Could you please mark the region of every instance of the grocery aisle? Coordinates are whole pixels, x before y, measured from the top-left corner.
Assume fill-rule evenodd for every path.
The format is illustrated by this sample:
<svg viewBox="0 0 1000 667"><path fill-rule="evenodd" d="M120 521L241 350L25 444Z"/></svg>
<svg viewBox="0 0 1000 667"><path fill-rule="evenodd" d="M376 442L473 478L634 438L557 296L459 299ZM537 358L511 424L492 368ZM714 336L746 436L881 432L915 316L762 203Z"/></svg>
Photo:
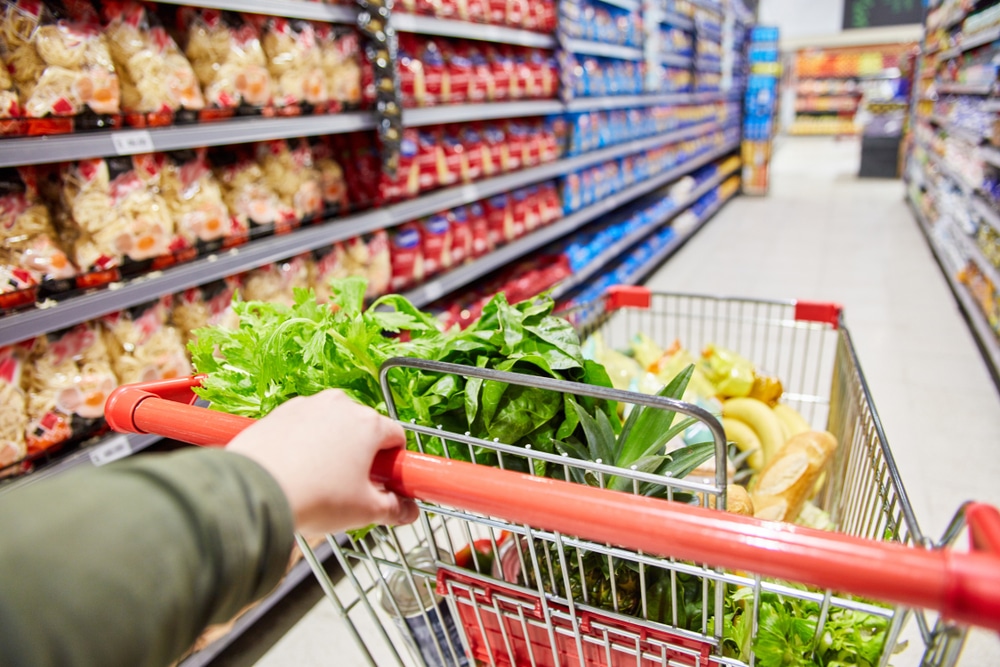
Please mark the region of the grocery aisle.
<svg viewBox="0 0 1000 667"><path fill-rule="evenodd" d="M1000 400L971 336L919 230L904 203L901 181L857 181L859 147L855 141L799 138L783 141L773 164L773 188L769 198L738 197L650 280L652 288L749 296L841 301L889 439L924 531L938 536L959 504L970 497L1000 505L1000 457L993 450L1000 441ZM353 653L351 641L329 601L323 600L256 664L261 667L364 664ZM969 641L963 665L1000 665L1000 640L978 633ZM915 664L916 651L908 651L892 661L897 666Z"/></svg>

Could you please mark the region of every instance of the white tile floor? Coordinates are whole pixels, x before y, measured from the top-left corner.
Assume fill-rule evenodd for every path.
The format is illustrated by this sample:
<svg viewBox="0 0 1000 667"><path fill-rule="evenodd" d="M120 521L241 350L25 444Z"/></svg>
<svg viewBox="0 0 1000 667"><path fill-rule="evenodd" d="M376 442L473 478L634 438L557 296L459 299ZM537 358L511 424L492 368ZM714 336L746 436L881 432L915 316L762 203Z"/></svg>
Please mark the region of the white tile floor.
<svg viewBox="0 0 1000 667"><path fill-rule="evenodd" d="M961 502L973 498L1000 505L1000 400L973 340L917 226L903 202L903 185L898 181L858 181L859 144L855 141L803 138L783 141L774 161L772 194L765 198L738 197L652 278L651 287L679 291L765 297L831 300L841 302L877 406L922 528L930 535L939 535ZM364 664L329 602L324 599L258 663L258 667L337 665L347 667ZM973 632L960 664L977 666L1000 665L1000 642L991 634ZM916 664L916 651L910 649L892 661L896 666Z"/></svg>

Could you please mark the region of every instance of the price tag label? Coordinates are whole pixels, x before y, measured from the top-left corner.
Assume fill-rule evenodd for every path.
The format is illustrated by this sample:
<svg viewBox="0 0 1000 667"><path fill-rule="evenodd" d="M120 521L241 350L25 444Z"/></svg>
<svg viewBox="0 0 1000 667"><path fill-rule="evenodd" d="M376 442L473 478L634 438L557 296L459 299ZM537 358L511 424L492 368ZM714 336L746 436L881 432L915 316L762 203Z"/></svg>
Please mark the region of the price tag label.
<svg viewBox="0 0 1000 667"><path fill-rule="evenodd" d="M129 131L117 132L111 134L111 138L117 155L129 155L152 152L154 151L154 146L151 134L146 130L133 130Z"/></svg>
<svg viewBox="0 0 1000 667"><path fill-rule="evenodd" d="M132 453L132 448L129 439L124 435L120 435L112 438L106 442L94 448L90 455L91 462L96 466L102 466L126 457Z"/></svg>

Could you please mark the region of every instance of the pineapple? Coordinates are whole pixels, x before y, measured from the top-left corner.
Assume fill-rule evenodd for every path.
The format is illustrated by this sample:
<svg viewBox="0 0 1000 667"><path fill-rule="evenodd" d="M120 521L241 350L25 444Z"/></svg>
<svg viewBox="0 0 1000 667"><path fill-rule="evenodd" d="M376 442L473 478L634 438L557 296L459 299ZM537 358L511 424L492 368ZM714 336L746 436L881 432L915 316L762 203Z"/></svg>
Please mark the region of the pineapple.
<svg viewBox="0 0 1000 667"><path fill-rule="evenodd" d="M570 397L568 401L586 437L586 444L573 440L554 442L558 451L572 458L603 463L627 470L632 468L643 472L682 478L714 455L714 444L710 442L696 444L665 453L667 443L697 421L688 417L674 424L675 412L642 407L634 408L625 423L618 428L603 411L597 410L593 416ZM565 547L565 555L570 591L565 591L565 581L557 547L552 543L536 540L535 547L539 562L539 572L529 572L525 578L528 585L537 586L539 577L544 591L559 596L571 596L574 601L635 617L642 612L641 576L636 564L595 552ZM612 476L601 479L592 473L570 467L570 476L578 483L609 488L620 491L633 491L633 482L629 477ZM689 365L658 394L663 397L676 398L682 397L695 367ZM639 486L639 494L666 498L666 486L644 483ZM651 568L646 568L647 586L660 575ZM531 567L526 551L525 562Z"/></svg>

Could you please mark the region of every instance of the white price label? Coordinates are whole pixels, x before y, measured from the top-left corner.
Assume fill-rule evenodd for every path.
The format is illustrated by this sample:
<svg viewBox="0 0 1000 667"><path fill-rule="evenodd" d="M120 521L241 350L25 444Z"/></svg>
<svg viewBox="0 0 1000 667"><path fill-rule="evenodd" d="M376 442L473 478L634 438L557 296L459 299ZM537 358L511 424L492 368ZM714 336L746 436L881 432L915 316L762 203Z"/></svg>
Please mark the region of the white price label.
<svg viewBox="0 0 1000 667"><path fill-rule="evenodd" d="M124 435L119 435L96 447L90 454L90 459L95 466L102 466L126 457L132 453L132 448L129 439Z"/></svg>
<svg viewBox="0 0 1000 667"><path fill-rule="evenodd" d="M117 132L111 134L111 138L117 155L129 155L152 152L154 151L154 146L151 134L145 130L133 130L129 131Z"/></svg>

